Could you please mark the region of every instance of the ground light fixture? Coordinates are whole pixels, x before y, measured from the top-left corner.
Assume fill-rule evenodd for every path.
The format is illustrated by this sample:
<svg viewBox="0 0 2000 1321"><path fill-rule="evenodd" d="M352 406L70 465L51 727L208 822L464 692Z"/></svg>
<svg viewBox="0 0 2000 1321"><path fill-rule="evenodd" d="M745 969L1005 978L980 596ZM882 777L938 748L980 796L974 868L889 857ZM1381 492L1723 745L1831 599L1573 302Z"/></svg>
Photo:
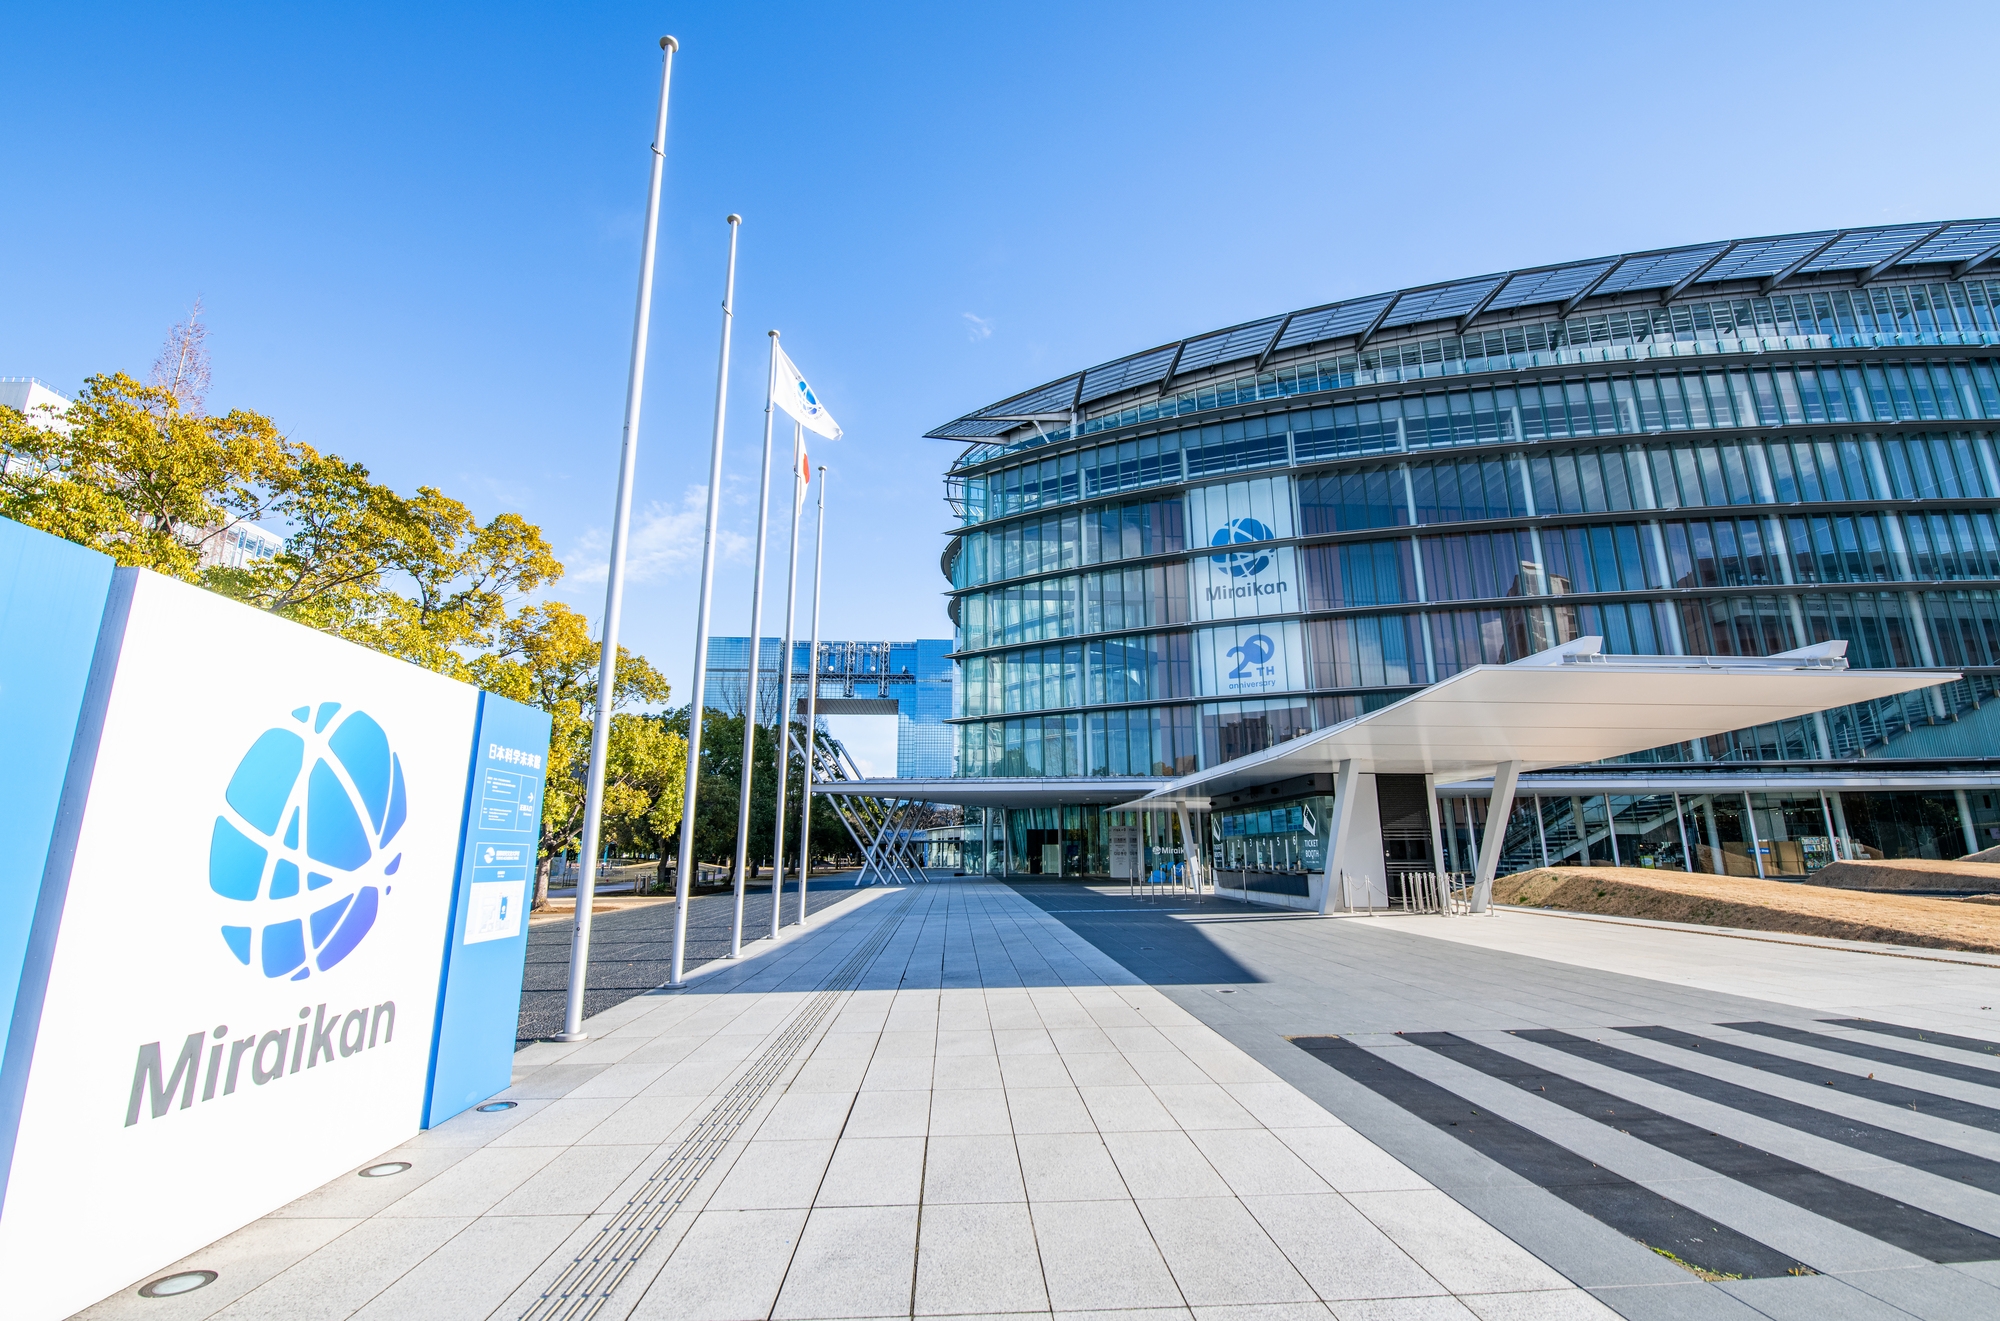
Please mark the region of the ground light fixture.
<svg viewBox="0 0 2000 1321"><path fill-rule="evenodd" d="M359 1176L372 1178L389 1177L407 1170L412 1167L410 1162L402 1161L395 1161L372 1165L359 1171Z"/></svg>
<svg viewBox="0 0 2000 1321"><path fill-rule="evenodd" d="M211 1270L195 1270L174 1273L146 1283L137 1290L139 1296L149 1298L166 1298L188 1293L213 1283L218 1277L218 1273Z"/></svg>
<svg viewBox="0 0 2000 1321"><path fill-rule="evenodd" d="M479 1113L496 1113L515 1108L518 1103L513 1101L493 1101L475 1107Z"/></svg>

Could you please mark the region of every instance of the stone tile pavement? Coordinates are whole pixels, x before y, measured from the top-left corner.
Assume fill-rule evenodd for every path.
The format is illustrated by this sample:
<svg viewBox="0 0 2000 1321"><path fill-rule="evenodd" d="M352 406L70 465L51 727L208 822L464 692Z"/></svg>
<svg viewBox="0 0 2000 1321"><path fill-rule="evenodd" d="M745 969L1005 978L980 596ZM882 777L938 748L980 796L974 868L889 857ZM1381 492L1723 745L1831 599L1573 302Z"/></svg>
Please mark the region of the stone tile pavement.
<svg viewBox="0 0 2000 1321"><path fill-rule="evenodd" d="M219 1271L214 1285L173 1299L143 1300L128 1290L86 1311L86 1318L672 1318L676 1321L890 1317L1147 1318L1157 1321L1446 1321L1555 1321L1615 1315L1591 1295L1082 936L1063 918L1002 885L974 880L860 893L806 930L741 962L712 965L685 992L638 995L590 1018L591 1040L522 1050L507 1112L462 1115L382 1156L412 1165L391 1178L341 1178L188 1259L184 1267ZM1160 931L1180 931L1180 918L1162 911L1149 918Z"/></svg>
<svg viewBox="0 0 2000 1321"><path fill-rule="evenodd" d="M1022 893L1454 1200L1633 1321L2000 1317L2000 960L1790 937L1508 911L1489 918L1320 918L1226 905L1132 905L1080 887L1022 886Z"/></svg>

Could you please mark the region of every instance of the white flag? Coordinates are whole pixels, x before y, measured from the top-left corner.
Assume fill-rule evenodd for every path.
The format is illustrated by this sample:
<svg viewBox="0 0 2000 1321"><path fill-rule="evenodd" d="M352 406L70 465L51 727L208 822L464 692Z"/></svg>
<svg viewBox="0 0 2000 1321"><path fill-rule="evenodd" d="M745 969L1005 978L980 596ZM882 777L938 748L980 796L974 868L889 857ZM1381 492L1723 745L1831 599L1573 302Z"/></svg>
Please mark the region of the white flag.
<svg viewBox="0 0 2000 1321"><path fill-rule="evenodd" d="M808 429L830 439L839 439L843 432L782 348L777 348L773 365L772 396L777 405Z"/></svg>

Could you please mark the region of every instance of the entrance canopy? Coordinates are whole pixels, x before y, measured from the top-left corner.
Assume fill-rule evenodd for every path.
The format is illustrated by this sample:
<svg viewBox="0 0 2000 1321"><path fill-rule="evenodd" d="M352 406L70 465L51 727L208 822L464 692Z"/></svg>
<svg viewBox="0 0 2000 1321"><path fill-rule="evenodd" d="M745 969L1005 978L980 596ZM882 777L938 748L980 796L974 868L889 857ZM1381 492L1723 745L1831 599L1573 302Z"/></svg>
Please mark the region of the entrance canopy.
<svg viewBox="0 0 2000 1321"><path fill-rule="evenodd" d="M1360 773L1433 774L1458 780L1489 777L1505 764L1528 770L1585 763L1925 688L1958 679L1957 672L1848 669L1840 640L1766 658L1606 655L1599 638L1587 637L1506 665L1472 667L1375 712L1179 779L1125 806L1160 809L1178 802L1205 806L1208 799L1257 785L1336 770L1344 762Z"/></svg>
<svg viewBox="0 0 2000 1321"><path fill-rule="evenodd" d="M925 802L968 806L1023 808L1072 804L1114 806L1161 788L1171 782L1165 777L1119 777L980 777L924 779L895 777L818 781L811 786L815 794L919 800Z"/></svg>

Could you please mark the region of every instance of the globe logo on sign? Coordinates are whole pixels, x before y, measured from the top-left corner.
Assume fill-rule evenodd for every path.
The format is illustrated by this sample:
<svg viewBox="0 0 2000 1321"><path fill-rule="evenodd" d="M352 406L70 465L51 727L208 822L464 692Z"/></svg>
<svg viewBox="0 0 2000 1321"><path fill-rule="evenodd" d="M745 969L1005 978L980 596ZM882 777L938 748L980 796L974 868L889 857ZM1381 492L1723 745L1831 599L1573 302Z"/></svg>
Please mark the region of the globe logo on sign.
<svg viewBox="0 0 2000 1321"><path fill-rule="evenodd" d="M241 906L240 918L220 927L223 942L238 961L270 978L302 980L340 964L371 930L403 855L390 846L409 816L403 768L382 727L366 713L328 702L291 711L291 724L267 729L247 750L230 779L212 833L208 881L214 894Z"/></svg>
<svg viewBox="0 0 2000 1321"><path fill-rule="evenodd" d="M1233 518L1213 535L1210 545L1226 546L1269 541L1274 537L1271 530L1253 517ZM1214 563L1225 568L1234 577L1255 576L1269 566L1272 557L1268 550L1253 551L1231 551L1210 557Z"/></svg>

